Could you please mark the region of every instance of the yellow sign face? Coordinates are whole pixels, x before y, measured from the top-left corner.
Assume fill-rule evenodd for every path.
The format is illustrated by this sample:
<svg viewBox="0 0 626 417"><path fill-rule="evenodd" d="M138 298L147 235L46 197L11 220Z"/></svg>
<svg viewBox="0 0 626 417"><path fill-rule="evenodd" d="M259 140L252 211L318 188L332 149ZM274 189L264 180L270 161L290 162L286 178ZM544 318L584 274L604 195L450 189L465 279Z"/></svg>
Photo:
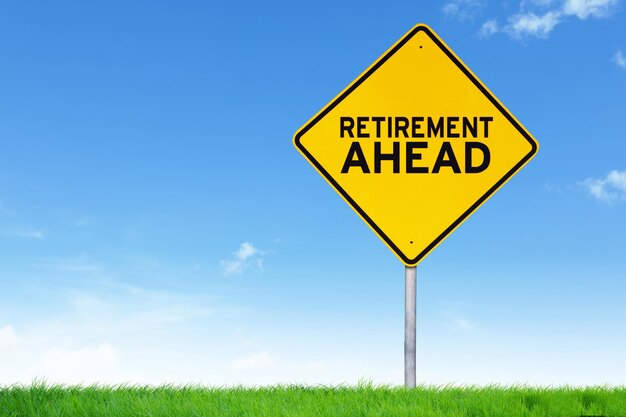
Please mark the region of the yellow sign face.
<svg viewBox="0 0 626 417"><path fill-rule="evenodd" d="M294 145L345 200L407 266L414 266L445 238L537 153L538 143L499 101L429 27L419 24L412 29L295 134Z"/></svg>

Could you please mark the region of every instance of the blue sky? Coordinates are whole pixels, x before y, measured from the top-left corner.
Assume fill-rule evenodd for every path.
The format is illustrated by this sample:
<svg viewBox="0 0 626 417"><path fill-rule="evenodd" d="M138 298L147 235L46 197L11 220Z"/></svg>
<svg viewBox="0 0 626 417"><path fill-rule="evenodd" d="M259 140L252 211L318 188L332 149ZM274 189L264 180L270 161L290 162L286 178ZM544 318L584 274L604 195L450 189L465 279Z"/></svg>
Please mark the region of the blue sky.
<svg viewBox="0 0 626 417"><path fill-rule="evenodd" d="M355 383L361 379L396 384L403 382L403 265L294 149L292 134L416 23L428 23L540 142L539 155L418 266L418 383L623 384L626 368L626 139L623 121L626 111L626 26L624 2L618 0L510 1L453 0L436 2L248 2L204 3L129 2L32 4L6 1L0 8L0 356L0 384L44 378L52 382L263 384L283 382L318 383Z"/></svg>

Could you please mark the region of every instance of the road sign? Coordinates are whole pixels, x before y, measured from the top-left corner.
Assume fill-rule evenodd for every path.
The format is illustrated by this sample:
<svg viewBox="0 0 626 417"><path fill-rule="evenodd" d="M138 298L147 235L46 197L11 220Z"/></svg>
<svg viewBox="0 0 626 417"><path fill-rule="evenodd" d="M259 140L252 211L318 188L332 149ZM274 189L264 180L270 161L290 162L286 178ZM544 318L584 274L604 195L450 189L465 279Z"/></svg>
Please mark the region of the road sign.
<svg viewBox="0 0 626 417"><path fill-rule="evenodd" d="M517 120L429 27L420 23L405 35L295 134L294 141L296 147L304 156L400 259L406 266L414 266L444 239L534 156L538 148L537 142Z"/></svg>

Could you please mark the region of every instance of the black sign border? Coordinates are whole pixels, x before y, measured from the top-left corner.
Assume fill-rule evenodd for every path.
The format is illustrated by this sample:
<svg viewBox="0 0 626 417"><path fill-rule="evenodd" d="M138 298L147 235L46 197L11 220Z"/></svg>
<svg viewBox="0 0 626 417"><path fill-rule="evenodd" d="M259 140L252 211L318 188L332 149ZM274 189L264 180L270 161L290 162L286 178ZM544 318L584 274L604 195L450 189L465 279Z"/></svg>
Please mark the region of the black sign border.
<svg viewBox="0 0 626 417"><path fill-rule="evenodd" d="M320 113L297 132L294 138L295 145L343 197L376 232L405 264L411 266L417 265L428 253L444 239L461 223L468 217L499 188L536 154L539 145L530 135L469 70L426 25L418 25L409 32L390 50L383 56L368 70L363 74L346 90L328 105ZM301 139L303 135L357 88L413 37L420 32L424 32L473 83L507 119L531 145L531 151L509 171L504 176L447 228L415 258L411 259L407 257L335 180L302 144Z"/></svg>

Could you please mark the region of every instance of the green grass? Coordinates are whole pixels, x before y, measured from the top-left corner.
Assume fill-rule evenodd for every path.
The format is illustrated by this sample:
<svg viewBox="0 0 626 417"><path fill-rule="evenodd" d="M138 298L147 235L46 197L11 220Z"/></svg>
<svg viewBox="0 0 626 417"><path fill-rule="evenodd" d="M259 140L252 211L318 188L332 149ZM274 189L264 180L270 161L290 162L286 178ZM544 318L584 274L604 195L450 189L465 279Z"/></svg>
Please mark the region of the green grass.
<svg viewBox="0 0 626 417"><path fill-rule="evenodd" d="M548 388L514 387L420 387L410 390L402 388L364 384L356 387L326 387L282 386L255 388L216 388L165 386L160 387L104 386L77 387L51 386L39 383L28 386L14 386L0 389L0 417L86 416L90 417L199 416L268 416L329 417L394 416L499 417L533 416L550 417L587 416L626 416L626 387L590 387L586 388L566 387Z"/></svg>

